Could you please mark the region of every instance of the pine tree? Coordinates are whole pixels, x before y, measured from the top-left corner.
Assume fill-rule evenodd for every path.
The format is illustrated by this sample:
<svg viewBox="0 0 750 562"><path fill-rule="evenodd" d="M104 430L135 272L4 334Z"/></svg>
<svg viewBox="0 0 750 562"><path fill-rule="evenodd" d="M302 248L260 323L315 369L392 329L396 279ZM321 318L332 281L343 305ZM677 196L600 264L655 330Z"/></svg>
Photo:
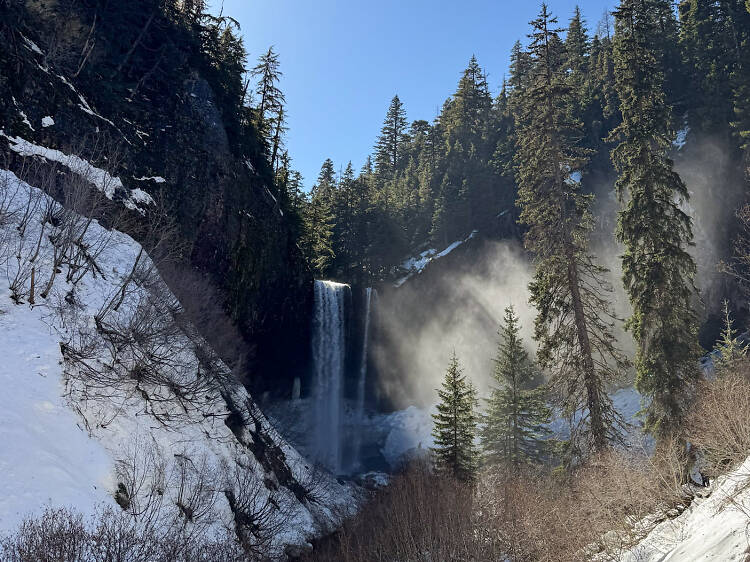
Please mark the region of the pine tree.
<svg viewBox="0 0 750 562"><path fill-rule="evenodd" d="M434 450L438 469L464 482L472 482L475 478L478 466L478 454L474 441L477 423L475 412L476 400L476 391L463 375L459 362L454 351L442 385L438 392L440 402L437 407L437 413L433 414L435 446Z"/></svg>
<svg viewBox="0 0 750 562"><path fill-rule="evenodd" d="M714 347L713 361L715 370L718 375L732 372L739 363L747 358L748 344L740 340L737 336L737 330L733 328L734 322L730 313L728 300L723 300L724 328Z"/></svg>
<svg viewBox="0 0 750 562"><path fill-rule="evenodd" d="M383 179L392 179L402 164L405 154L405 145L408 140L406 113L402 103L396 94L391 101L379 136L375 145L375 172Z"/></svg>
<svg viewBox="0 0 750 562"><path fill-rule="evenodd" d="M482 427L480 431L481 445L486 461L493 463L504 463L518 469L519 465L542 460L547 451L547 438L549 433L544 426L550 419L551 413L545 402L543 389L531 389L537 371L524 347L520 334L519 320L512 306L505 308L504 320L499 329L500 338L493 376L498 386L492 389L487 405Z"/></svg>
<svg viewBox="0 0 750 562"><path fill-rule="evenodd" d="M580 124L570 121L567 109L570 105L571 90L564 67L560 62L558 30L552 28L556 22L543 3L539 17L531 22L533 29L530 48L534 63L533 75L521 99L517 152L520 220L529 227L525 237L525 246L534 256L536 271L530 286L531 301L538 311L535 327L535 337L539 344L538 358L541 365L551 371L553 384L561 396L565 412L570 415L580 411L583 419L571 439L572 446L600 450L617 437L618 416L605 389L606 382L615 377L628 363L617 348L612 332L611 289L602 277L605 269L596 264L588 248L592 222L590 208L593 197L580 192L579 174L587 162L586 154L580 147Z"/></svg>
<svg viewBox="0 0 750 562"><path fill-rule="evenodd" d="M611 139L622 141L612 152L612 158L619 175L616 185L618 196L623 206L618 215L617 238L626 246L622 261L624 283L634 312L626 324L636 342L636 388L651 401L647 411L646 428L657 434L665 434L678 425L685 409L690 387L697 376L697 339L694 313L691 304L696 267L687 249L692 243L692 222L680 204L690 198L685 185L674 170L668 154L674 136L671 127L670 109L665 100L662 58L653 46L658 44L661 8L659 0L623 0L615 12L616 30L614 44L616 83L623 122L613 132Z"/></svg>

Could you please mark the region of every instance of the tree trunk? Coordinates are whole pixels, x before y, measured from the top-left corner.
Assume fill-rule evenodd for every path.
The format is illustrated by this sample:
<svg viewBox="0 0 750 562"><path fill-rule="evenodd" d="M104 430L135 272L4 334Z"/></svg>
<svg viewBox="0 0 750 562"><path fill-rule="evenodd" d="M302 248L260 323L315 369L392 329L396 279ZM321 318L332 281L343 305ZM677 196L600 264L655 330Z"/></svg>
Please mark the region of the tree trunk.
<svg viewBox="0 0 750 562"><path fill-rule="evenodd" d="M606 429L603 418L596 373L592 355L592 351L580 290L580 281L574 251L572 244L568 243L566 252L568 263L568 281L573 303L577 336L582 357L584 376L584 383L586 388L591 428L595 450L600 451L606 448L607 440Z"/></svg>

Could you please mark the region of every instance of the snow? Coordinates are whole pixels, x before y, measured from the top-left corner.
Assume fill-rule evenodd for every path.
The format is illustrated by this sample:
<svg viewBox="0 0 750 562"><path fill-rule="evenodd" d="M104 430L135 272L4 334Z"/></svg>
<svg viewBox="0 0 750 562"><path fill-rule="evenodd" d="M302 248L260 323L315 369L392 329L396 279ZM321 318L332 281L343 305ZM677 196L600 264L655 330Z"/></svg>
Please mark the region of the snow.
<svg viewBox="0 0 750 562"><path fill-rule="evenodd" d="M622 562L668 562L691 561L695 562L712 561L746 561L749 544L748 527L750 523L750 457L739 468L713 482L708 498L696 496L689 507L674 519L668 519L658 524L633 548L621 554L618 559Z"/></svg>
<svg viewBox="0 0 750 562"><path fill-rule="evenodd" d="M33 263L37 273L36 306L13 303L7 290L0 293L0 358L0 444L0 533L11 530L23 516L40 512L45 507L70 507L89 514L102 503L112 504L116 483L122 480L115 471L128 463L144 464L152 454L166 468L165 505L174 506L179 487L180 459L188 457L196 467L204 465L219 478L227 469L241 472L244 485L258 494L257 501L275 506L269 522L282 520L284 529L271 538L279 552L287 544L306 545L312 537L331 531L341 518L352 511L359 501L355 487L341 484L328 474L320 473L276 433L244 389L228 375L228 369L215 357L212 366L225 374L221 380L200 375L206 367L198 360L196 346L206 344L190 326L180 324L160 346L177 346L175 353L186 367L178 372L179 382L198 386L177 396L169 384L142 381L133 375L145 356L117 351L117 361L111 361L111 349L93 321L120 290L142 248L126 234L106 230L93 220L83 234L83 246L98 265L75 283L69 282L63 264L46 299L39 294L51 273L55 225L43 225L42 214L51 200L44 193L19 180L12 172L0 170L1 201L10 203L8 217L18 217L28 201L40 196L46 203L36 205L23 235L16 227L15 218L0 233L0 286L9 287L18 270L17 254L27 258L41 239L40 252ZM120 307L106 312L112 325L147 314L156 289L165 299L175 299L157 275L144 284L132 282ZM268 440L264 447L278 447L283 462L297 482L315 482L315 502L301 502L278 478L277 470L267 471L248 446L262 435ZM216 534L233 525L231 510L224 494L217 493L207 525ZM62 356L60 341L72 346L88 337L95 338L85 348L85 363L72 362ZM228 414L228 399L248 422L237 429L237 437L224 422ZM108 381L102 388L86 376L84 363ZM28 295L30 280L24 280L22 295ZM142 265L150 270L152 264L146 255ZM60 306L71 297L75 304Z"/></svg>
<svg viewBox="0 0 750 562"><path fill-rule="evenodd" d="M9 300L8 290L0 291L0 323L2 358L0 373L0 440L2 447L0 463L0 533L12 530L28 515L47 505L66 505L88 515L98 503L113 501L108 491L113 489L111 478L113 464L104 447L92 439L81 429L79 420L62 400L62 393L59 339L43 321L43 308L15 305Z"/></svg>
<svg viewBox="0 0 750 562"><path fill-rule="evenodd" d="M28 119L27 115L22 111L19 111L19 113L22 118L24 124L28 126L31 131L35 131L35 130Z"/></svg>
<svg viewBox="0 0 750 562"><path fill-rule="evenodd" d="M574 171L569 174L567 180L566 178L566 183L571 184L577 184L581 182L582 178L582 173L579 171Z"/></svg>
<svg viewBox="0 0 750 562"><path fill-rule="evenodd" d="M159 184L164 183L167 181L162 177L158 176L154 176L150 177L143 176L144 177L135 177L133 178L137 181L152 181Z"/></svg>
<svg viewBox="0 0 750 562"><path fill-rule="evenodd" d="M42 118L41 123L43 128L46 128L54 125L55 123L54 119L50 116L46 116Z"/></svg>
<svg viewBox="0 0 750 562"><path fill-rule="evenodd" d="M139 189L130 191L125 188L120 179L111 175L105 170L95 167L89 162L75 155L68 155L58 150L37 145L20 137L9 137L0 128L0 136L6 138L10 143L10 149L24 157L37 156L62 164L72 172L82 177L100 191L104 193L107 198L113 199L118 191L128 194L128 197L124 197L122 202L128 208L144 214L145 212L139 204L152 204L153 200L147 193Z"/></svg>
<svg viewBox="0 0 750 562"><path fill-rule="evenodd" d="M397 468L405 459L425 453L435 444L432 435L433 422L432 415L436 410L435 405L430 409L424 409L411 406L404 410L383 416L379 423L386 424L390 428L381 452L392 469Z"/></svg>
<svg viewBox="0 0 750 562"><path fill-rule="evenodd" d="M34 42L23 35L21 35L26 45L25 46L36 54L43 55L43 53L41 50Z"/></svg>
<svg viewBox="0 0 750 562"><path fill-rule="evenodd" d="M266 185L265 187L264 185L266 193L273 199L275 206L278 210L281 216L284 217L283 212L280 207L277 199Z"/></svg>
<svg viewBox="0 0 750 562"><path fill-rule="evenodd" d="M690 130L688 126L686 125L677 132L675 140L672 142L673 146L679 150L685 146L686 142L687 136Z"/></svg>
<svg viewBox="0 0 750 562"><path fill-rule="evenodd" d="M422 252L416 257L412 257L406 260L400 265L400 269L409 273L394 282L394 287L399 287L414 275L419 275L431 261L445 257L462 244L475 237L478 231L474 229L469 236L464 239L453 242L439 253L436 249L429 249Z"/></svg>

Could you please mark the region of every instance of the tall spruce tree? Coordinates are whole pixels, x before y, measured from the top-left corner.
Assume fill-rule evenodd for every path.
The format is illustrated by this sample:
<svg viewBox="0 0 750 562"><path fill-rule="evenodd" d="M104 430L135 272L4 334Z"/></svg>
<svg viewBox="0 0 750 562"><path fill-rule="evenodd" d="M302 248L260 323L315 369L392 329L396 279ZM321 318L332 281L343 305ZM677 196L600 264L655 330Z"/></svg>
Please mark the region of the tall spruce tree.
<svg viewBox="0 0 750 562"><path fill-rule="evenodd" d="M512 306L507 306L499 332L500 338L493 376L497 385L492 391L488 399L480 435L482 449L485 460L491 463L502 463L513 466L516 471L520 465L542 460L547 452L547 438L550 432L544 427L552 414L545 401L544 389L532 388L537 373L536 368L524 347L520 334L520 322Z"/></svg>
<svg viewBox="0 0 750 562"><path fill-rule="evenodd" d="M437 407L437 413L433 415L434 427L432 433L435 439L434 452L438 469L464 482L474 481L478 467L478 452L474 443L477 426L477 418L475 414L476 392L472 385L464 376L457 357L453 352L442 386L438 391L440 402Z"/></svg>
<svg viewBox="0 0 750 562"><path fill-rule="evenodd" d="M686 187L674 169L668 154L674 134L671 127L670 109L665 100L662 56L657 50L661 8L659 0L623 0L615 13L616 29L614 44L616 84L623 122L613 131L611 139L622 141L612 152L612 158L619 175L615 188L622 205L618 216L617 237L626 247L622 260L624 284L629 296L633 312L626 325L636 341L636 388L651 401L647 411L646 429L657 434L665 434L678 425L684 412L692 383L698 375L696 321L691 302L694 295L693 280L697 268L687 249L692 243L692 221L681 205L690 198Z"/></svg>
<svg viewBox="0 0 750 562"><path fill-rule="evenodd" d="M582 450L600 450L618 436L618 416L605 389L605 384L627 366L627 361L618 349L613 334L613 316L609 300L611 289L602 277L606 270L596 263L588 248L593 221L590 210L592 196L580 193L580 175L587 161L586 154L580 147L580 124L569 119L571 89L561 57L555 19L543 3L539 16L533 20L530 49L534 65L529 84L523 93L520 106L517 161L517 178L519 189L520 220L529 227L524 239L526 247L534 256L536 271L530 286L531 301L538 311L535 327L535 337L539 344L538 358L541 365L551 372L553 383L560 395L564 409L573 418L577 412L582 420L573 429L571 445Z"/></svg>
<svg viewBox="0 0 750 562"><path fill-rule="evenodd" d="M384 179L392 179L401 166L405 155L405 146L408 139L406 112L397 94L391 100L382 128L375 145L375 170L378 176Z"/></svg>

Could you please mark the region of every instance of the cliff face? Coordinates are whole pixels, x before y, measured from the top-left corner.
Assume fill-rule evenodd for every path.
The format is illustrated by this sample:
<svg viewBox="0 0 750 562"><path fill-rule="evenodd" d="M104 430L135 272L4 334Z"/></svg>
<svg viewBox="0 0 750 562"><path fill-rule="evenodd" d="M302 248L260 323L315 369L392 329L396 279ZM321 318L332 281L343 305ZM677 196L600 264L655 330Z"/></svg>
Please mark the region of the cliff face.
<svg viewBox="0 0 750 562"><path fill-rule="evenodd" d="M250 388L284 393L307 362L312 283L274 189L268 162L260 138L250 127L238 128L239 119L226 100L235 84L204 54L205 47L195 43L202 35L169 17L168 4L144 0L121 6L117 3L26 0L0 4L0 105L0 156L12 171L22 164L17 150L13 151L7 137L21 139L68 154L76 154L122 180L112 198L124 201L133 190L143 190L168 212L177 227L181 257L196 270L209 274L221 303L240 329L246 345L248 363L245 371ZM128 233L148 246L139 227L140 213L133 211L133 224ZM49 159L38 158L42 167Z"/></svg>

